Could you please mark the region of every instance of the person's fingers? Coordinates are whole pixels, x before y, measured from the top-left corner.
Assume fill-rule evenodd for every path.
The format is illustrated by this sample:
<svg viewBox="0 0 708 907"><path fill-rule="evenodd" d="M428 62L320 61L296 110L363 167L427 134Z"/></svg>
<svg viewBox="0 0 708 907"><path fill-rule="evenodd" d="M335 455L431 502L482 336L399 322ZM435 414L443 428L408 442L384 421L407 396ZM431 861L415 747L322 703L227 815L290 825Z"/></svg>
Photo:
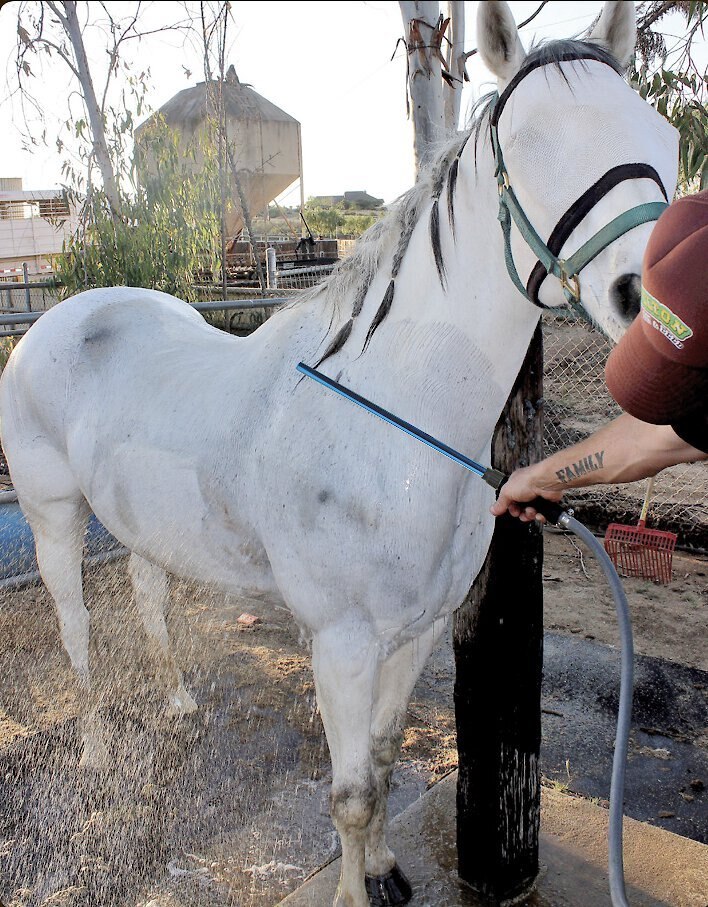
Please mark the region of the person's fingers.
<svg viewBox="0 0 708 907"><path fill-rule="evenodd" d="M534 508L529 506L522 500L521 502L511 498L502 492L497 500L490 508L490 513L496 517L503 515L507 511L512 517L520 519L523 522L530 522L535 520L541 523L547 522L546 518ZM547 500L552 501L561 501L562 494L548 493ZM524 497L526 497L526 491L524 491Z"/></svg>
<svg viewBox="0 0 708 907"><path fill-rule="evenodd" d="M525 522L535 518L536 511L531 508L526 508L523 502L519 502L501 496L490 508L490 512L495 516L500 516L508 511L511 516L520 519Z"/></svg>

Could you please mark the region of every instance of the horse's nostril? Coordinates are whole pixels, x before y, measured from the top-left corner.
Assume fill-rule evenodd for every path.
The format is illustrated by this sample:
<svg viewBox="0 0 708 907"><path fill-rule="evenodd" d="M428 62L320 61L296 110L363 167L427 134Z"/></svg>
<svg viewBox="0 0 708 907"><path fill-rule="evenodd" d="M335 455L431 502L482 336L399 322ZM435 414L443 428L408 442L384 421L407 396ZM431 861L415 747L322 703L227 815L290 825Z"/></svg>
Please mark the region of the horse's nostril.
<svg viewBox="0 0 708 907"><path fill-rule="evenodd" d="M610 289L610 302L624 321L631 321L639 314L641 295L641 278L639 274L627 273L618 278L612 285Z"/></svg>

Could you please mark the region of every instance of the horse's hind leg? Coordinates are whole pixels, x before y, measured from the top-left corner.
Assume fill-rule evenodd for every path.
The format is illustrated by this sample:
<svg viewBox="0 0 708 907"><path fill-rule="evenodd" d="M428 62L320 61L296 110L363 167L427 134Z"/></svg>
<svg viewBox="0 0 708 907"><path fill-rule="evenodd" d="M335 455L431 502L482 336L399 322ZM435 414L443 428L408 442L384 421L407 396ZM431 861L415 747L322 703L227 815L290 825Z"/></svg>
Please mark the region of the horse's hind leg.
<svg viewBox="0 0 708 907"><path fill-rule="evenodd" d="M23 504L24 510L34 535L37 558L40 574L55 603L62 642L81 684L88 689L90 685L88 655L89 631L89 614L84 604L82 580L83 539L90 511L86 500L80 499L47 502L41 509Z"/></svg>
<svg viewBox="0 0 708 907"><path fill-rule="evenodd" d="M36 499L30 503L21 498L23 509L33 532L40 574L55 604L61 639L81 687L88 696L88 708L82 716L82 737L83 745L81 761L82 766L100 766L106 763L107 752L105 736L96 701L91 690L89 667L89 639L90 617L84 603L82 577L83 540L91 508L77 491L76 496L68 499L47 501L40 504Z"/></svg>
<svg viewBox="0 0 708 907"><path fill-rule="evenodd" d="M144 627L149 637L158 649L162 667L167 670L168 694L168 710L170 714L190 713L196 710L197 705L185 688L182 675L170 650L168 635L164 615L165 609L168 599L168 581L165 571L132 552L129 559L128 571L132 584L136 602Z"/></svg>

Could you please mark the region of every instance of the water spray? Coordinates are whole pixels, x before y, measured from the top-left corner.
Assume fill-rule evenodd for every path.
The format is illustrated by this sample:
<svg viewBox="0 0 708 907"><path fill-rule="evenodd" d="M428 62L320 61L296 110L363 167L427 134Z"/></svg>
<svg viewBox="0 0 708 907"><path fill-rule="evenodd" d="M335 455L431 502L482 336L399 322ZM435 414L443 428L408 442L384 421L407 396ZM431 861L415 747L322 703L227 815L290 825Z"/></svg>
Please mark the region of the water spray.
<svg viewBox="0 0 708 907"><path fill-rule="evenodd" d="M619 628L621 657L619 702L610 792L608 844L609 883L612 907L629 907L626 895L623 862L623 810L625 775L629 739L633 688L633 641L629 607L621 581L609 556L594 535L568 511L556 503L538 497L527 504L558 527L574 533L588 546L598 561L608 581L614 599ZM300 362L297 366L298 371L442 454L481 478L498 493L508 477L501 471L481 465L458 451L316 370Z"/></svg>

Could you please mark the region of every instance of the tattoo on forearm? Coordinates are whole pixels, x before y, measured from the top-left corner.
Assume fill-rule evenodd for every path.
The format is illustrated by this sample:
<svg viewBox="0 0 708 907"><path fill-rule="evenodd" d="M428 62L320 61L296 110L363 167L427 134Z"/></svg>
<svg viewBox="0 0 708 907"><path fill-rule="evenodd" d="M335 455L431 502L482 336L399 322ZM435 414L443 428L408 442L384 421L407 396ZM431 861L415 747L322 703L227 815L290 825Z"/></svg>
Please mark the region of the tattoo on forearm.
<svg viewBox="0 0 708 907"><path fill-rule="evenodd" d="M596 471L602 468L604 463L604 450L602 450L560 469L556 471L556 475L560 481L566 484L588 473Z"/></svg>

